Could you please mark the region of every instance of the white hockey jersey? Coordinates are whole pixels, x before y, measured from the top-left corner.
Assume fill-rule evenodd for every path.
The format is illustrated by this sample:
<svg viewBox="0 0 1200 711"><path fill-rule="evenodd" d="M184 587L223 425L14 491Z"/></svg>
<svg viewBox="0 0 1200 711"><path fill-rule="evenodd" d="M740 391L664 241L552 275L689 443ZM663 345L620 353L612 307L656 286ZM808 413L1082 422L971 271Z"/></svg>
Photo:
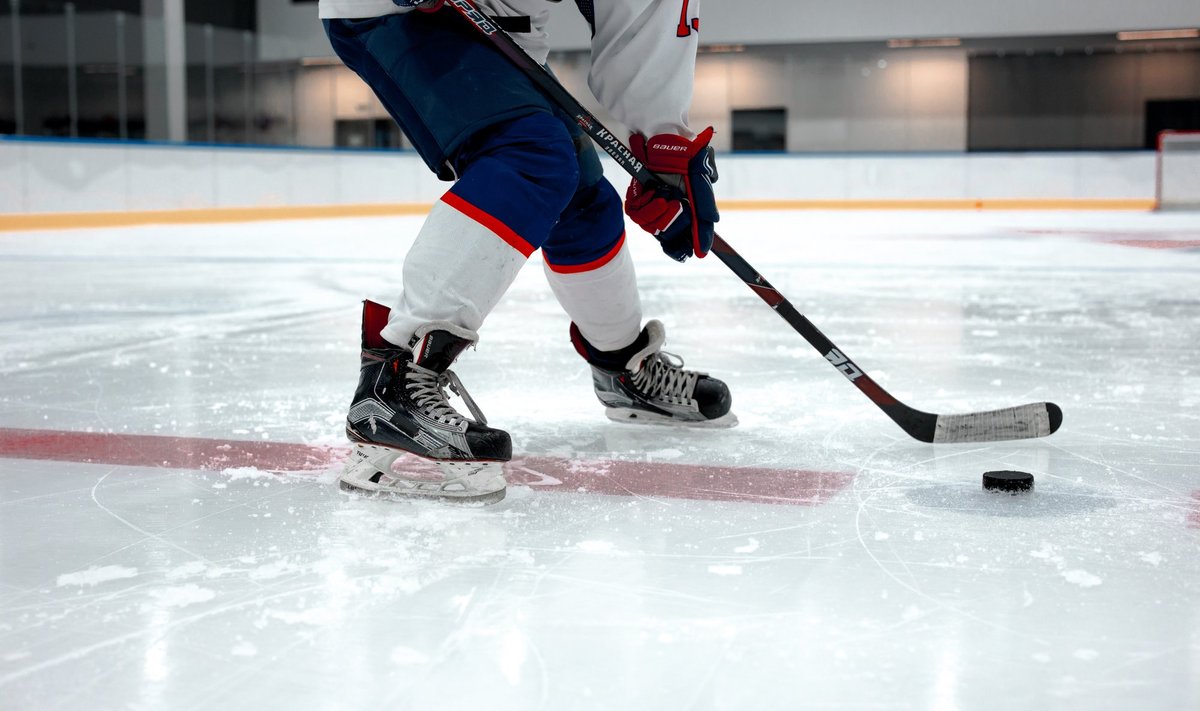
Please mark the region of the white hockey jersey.
<svg viewBox="0 0 1200 711"><path fill-rule="evenodd" d="M692 97L699 26L699 0L575 0L581 11L593 22L592 63L588 81L593 94L610 113L632 130L650 136L667 132L693 138L696 134L688 127L688 110ZM552 0L475 0L482 11L496 17L530 17L532 32L513 34L514 38L538 63L545 63L549 50L546 28ZM396 5L390 0L319 0L320 18L360 18L413 11Z"/></svg>

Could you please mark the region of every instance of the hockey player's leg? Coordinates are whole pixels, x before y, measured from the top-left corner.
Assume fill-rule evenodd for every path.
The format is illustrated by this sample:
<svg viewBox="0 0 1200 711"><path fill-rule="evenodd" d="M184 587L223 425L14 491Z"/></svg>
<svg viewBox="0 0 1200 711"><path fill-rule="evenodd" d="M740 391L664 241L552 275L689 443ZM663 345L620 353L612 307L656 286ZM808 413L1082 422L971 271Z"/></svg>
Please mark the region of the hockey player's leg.
<svg viewBox="0 0 1200 711"><path fill-rule="evenodd" d="M607 181L601 180L596 185L580 191L568 207L543 250L547 278L557 299L572 319L571 336L573 344L592 368L594 389L609 418L621 422L699 426L735 426L737 419L730 411L731 397L726 384L705 374L683 369L682 359L661 351L666 335L661 322L651 321L640 331L642 315L633 262L624 241L620 199Z"/></svg>
<svg viewBox="0 0 1200 711"><path fill-rule="evenodd" d="M650 320L632 344L618 350L604 351L595 348L583 335L577 323L571 326L572 344L591 366L595 393L606 409L606 415L614 421L638 424L658 424L715 427L731 427L737 425L737 418L731 411L732 397L725 383L704 373L685 369L682 357L661 350L666 338L664 326L658 320Z"/></svg>
<svg viewBox="0 0 1200 711"><path fill-rule="evenodd" d="M536 87L499 52L465 29L447 13L412 12L403 14L390 14L362 20L324 20L325 28L335 54L371 88L432 171L445 181L455 179L464 173L456 164L464 145L489 128L538 112L553 114L556 108Z"/></svg>
<svg viewBox="0 0 1200 711"><path fill-rule="evenodd" d="M530 254L545 241L578 176L566 132L552 116L535 114L488 131L458 163L464 176L433 209L404 262L402 293L394 310L367 302L364 315L361 379L348 415L347 433L356 446L341 478L341 487L370 494L490 502L504 498L503 463L512 457L509 434L489 426L449 367L461 352L477 341L476 332L513 281ZM444 477L433 482L391 471L391 463L404 451L438 462ZM475 416L473 420L461 416L447 403L446 387L463 396Z"/></svg>
<svg viewBox="0 0 1200 711"><path fill-rule="evenodd" d="M404 261L402 294L381 335L391 343L406 344L424 323L449 322L474 333L512 283L530 255L545 242L579 179L569 135L559 122L549 114L535 113L492 128L473 139L455 162L463 177L436 203Z"/></svg>
<svg viewBox="0 0 1200 711"><path fill-rule="evenodd" d="M411 498L431 498L490 504L504 497L503 463L511 459L511 441L507 432L487 426L486 419L449 367L460 354L478 339L475 333L447 321L423 324L403 348L394 345L379 335L389 316L387 307L369 301L364 302L360 379L347 417L346 432L354 447L339 481L343 489L371 495ZM441 479L410 476L392 470L393 461L406 452L438 463L442 475ZM474 418L462 417L448 402L446 387L463 396Z"/></svg>
<svg viewBox="0 0 1200 711"><path fill-rule="evenodd" d="M603 349L618 349L632 343L641 329L642 310L633 260L626 245L620 199L608 181L602 179L592 187L580 190L564 212L550 239L543 248L545 274L554 294L569 316L584 330L591 342Z"/></svg>

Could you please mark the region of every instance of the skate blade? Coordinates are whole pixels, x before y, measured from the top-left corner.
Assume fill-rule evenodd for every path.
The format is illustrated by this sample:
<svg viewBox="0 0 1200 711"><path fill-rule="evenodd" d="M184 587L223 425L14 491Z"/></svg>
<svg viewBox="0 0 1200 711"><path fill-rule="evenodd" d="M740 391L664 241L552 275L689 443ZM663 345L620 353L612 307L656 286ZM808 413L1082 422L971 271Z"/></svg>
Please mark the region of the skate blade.
<svg viewBox="0 0 1200 711"><path fill-rule="evenodd" d="M711 420L683 420L640 410L636 410L628 408L606 408L605 413L609 420L624 424L649 425L664 427L677 427L707 429L725 429L734 427L739 423L736 415L732 412L727 413L721 417Z"/></svg>
<svg viewBox="0 0 1200 711"><path fill-rule="evenodd" d="M407 478L391 470L392 462L406 452L376 445L356 444L339 478L340 490L371 498L436 500L451 503L478 505L493 504L504 499L506 491L502 462L425 460L437 464L443 475L442 480Z"/></svg>

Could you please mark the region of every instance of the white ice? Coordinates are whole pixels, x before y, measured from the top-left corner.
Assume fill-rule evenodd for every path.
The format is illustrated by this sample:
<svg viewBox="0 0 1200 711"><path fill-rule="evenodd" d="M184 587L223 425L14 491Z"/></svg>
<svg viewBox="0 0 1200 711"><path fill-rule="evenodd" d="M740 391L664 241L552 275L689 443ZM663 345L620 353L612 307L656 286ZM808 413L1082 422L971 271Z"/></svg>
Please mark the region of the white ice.
<svg viewBox="0 0 1200 711"><path fill-rule="evenodd" d="M647 315L668 324L668 349L730 383L741 425L730 431L639 429L605 420L538 264L528 267L456 369L494 425L510 430L526 469L503 503L483 510L357 500L336 491L336 465L280 473L242 462L224 468L113 464L103 444L136 435L342 447L341 421L356 378L359 299L391 300L418 219L400 218L0 234L0 435L8 444L0 463L0 709L930 709L1198 709L1200 698L1200 215L1052 213L727 213L719 225L725 237L845 351L902 400L922 409L952 413L1049 399L1064 407L1063 430L1045 440L941 448L911 441L714 258L677 266L648 237L631 231ZM1014 498L981 491L983 471L1025 469L1038 478L1034 494ZM88 444L33 460L26 431L98 433Z"/></svg>

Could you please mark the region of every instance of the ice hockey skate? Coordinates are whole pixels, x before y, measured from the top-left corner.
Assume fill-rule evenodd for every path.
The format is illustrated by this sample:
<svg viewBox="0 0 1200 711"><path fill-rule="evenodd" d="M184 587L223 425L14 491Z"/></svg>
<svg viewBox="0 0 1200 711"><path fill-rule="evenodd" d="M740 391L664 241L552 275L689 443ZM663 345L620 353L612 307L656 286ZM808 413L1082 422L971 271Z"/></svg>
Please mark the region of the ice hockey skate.
<svg viewBox="0 0 1200 711"><path fill-rule="evenodd" d="M347 418L346 433L355 446L340 478L341 489L374 496L434 499L471 503L494 503L504 498L506 490L502 464L511 459L511 441L507 432L487 426L486 419L449 366L473 342L472 334L449 324L429 324L417 330L408 348L397 348L378 335L388 316L388 308L367 300L364 304L360 380ZM435 462L442 473L441 480L401 474L391 468L396 459L406 452ZM446 388L463 398L474 419L463 416L450 405Z"/></svg>
<svg viewBox="0 0 1200 711"><path fill-rule="evenodd" d="M683 360L679 356L660 350L665 342L665 330L661 322L651 319L633 344L619 351L599 351L588 343L576 325L571 326L572 343L591 366L595 393L605 407L606 416L613 421L625 423L724 428L736 426L737 418L731 411L731 395L725 383L704 373L683 369Z"/></svg>

